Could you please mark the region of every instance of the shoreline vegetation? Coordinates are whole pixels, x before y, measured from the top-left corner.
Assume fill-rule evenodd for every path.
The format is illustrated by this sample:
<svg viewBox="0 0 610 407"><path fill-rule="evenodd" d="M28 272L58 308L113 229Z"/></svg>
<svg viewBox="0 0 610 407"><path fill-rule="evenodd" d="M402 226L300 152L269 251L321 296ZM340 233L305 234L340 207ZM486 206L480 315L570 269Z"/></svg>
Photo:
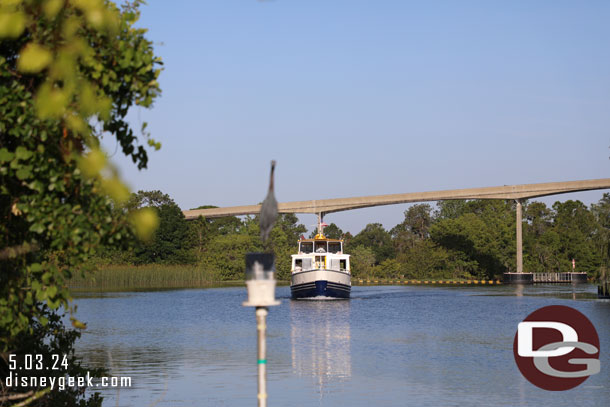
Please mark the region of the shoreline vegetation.
<svg viewBox="0 0 610 407"><path fill-rule="evenodd" d="M211 272L206 272L205 268L199 265L175 265L147 264L145 265L102 265L96 270L88 273L84 276L80 275L73 276L68 282L69 288L76 291L85 290L130 290L173 288L194 288L224 285L235 285L244 283L238 280L228 281L219 281Z"/></svg>
<svg viewBox="0 0 610 407"><path fill-rule="evenodd" d="M151 264L147 265L105 265L100 267L95 271L88 273L85 279L81 276L75 276L68 281L68 287L72 290L81 292L98 291L130 291L172 289L235 287L245 286L245 280L219 280L210 272L200 265L170 265ZM486 286L503 284L500 279L465 279L461 278L451 279L410 279L403 276L398 276L394 278L353 278L351 283L355 286L378 285L475 285ZM285 286L290 284L289 280L278 280L278 286Z"/></svg>
<svg viewBox="0 0 610 407"><path fill-rule="evenodd" d="M68 283L71 289L149 289L208 287L242 283L244 275L244 258L247 252L274 252L276 256L276 279L286 284L290 278L291 255L295 253L298 239L309 232L294 214L280 214L266 245L260 240L259 221L257 216L186 220L181 210L170 196L159 191L139 191L130 198L127 207L150 208L158 214L160 225L150 239L126 248L108 248L101 246L88 264L100 269L82 277L76 276ZM323 229L326 237L344 240L344 249L350 256L353 283L358 284L360 280L385 282L398 281L453 281L499 281L505 272L515 272L516 244L516 214L514 202L499 200L456 200L438 202L435 207L428 204L413 204L404 213L404 220L389 230L379 223L371 223L354 235L332 223ZM556 202L550 207L541 202L525 201L523 207L523 257L524 271L534 273L586 272L589 279L598 280L610 264L610 194L605 193L598 203L588 206L579 201Z"/></svg>
<svg viewBox="0 0 610 407"><path fill-rule="evenodd" d="M88 273L85 278L81 276L75 276L68 281L69 288L75 291L117 291L171 289L206 288L245 286L244 280L222 280L214 279L214 273L207 271L200 265L168 265L151 264L147 265L105 265L100 267L95 271ZM446 280L416 280L397 277L393 279L352 279L352 285L371 285L386 284L395 285L454 284L459 285L466 284L497 285L501 284L501 280L468 280L464 279ZM289 285L289 280L278 280L278 286Z"/></svg>

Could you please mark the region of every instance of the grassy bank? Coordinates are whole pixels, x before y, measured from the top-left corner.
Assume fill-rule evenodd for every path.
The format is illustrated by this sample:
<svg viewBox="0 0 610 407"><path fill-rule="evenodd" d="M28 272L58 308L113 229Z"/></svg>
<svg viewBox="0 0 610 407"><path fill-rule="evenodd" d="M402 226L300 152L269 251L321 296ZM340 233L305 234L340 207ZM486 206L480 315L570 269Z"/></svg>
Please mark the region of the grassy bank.
<svg viewBox="0 0 610 407"><path fill-rule="evenodd" d="M90 289L99 290L117 289L121 290L138 289L183 288L206 287L220 284L212 273L207 272L203 267L196 265L163 265L151 264L138 266L126 265L112 265L102 266L95 272L87 273L85 277L75 275L69 282L69 287L73 289Z"/></svg>

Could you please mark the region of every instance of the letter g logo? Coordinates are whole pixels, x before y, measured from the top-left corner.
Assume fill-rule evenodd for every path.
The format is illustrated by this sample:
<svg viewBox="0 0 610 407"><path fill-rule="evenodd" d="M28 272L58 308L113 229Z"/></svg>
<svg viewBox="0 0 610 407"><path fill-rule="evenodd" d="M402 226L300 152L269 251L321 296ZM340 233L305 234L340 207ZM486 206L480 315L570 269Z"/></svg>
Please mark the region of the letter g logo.
<svg viewBox="0 0 610 407"><path fill-rule="evenodd" d="M549 306L537 310L528 316L523 322L519 323L513 346L517 366L526 379L535 385L547 390L566 390L577 386L583 382L591 375L599 373L600 369L599 352L599 339L593 325L583 314L573 308L562 306Z"/></svg>

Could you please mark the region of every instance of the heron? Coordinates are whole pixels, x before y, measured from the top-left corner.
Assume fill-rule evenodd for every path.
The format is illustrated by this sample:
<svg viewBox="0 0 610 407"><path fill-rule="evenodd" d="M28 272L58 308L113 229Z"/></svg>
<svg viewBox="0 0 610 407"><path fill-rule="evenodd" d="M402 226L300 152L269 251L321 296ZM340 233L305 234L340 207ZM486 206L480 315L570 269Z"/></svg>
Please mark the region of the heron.
<svg viewBox="0 0 610 407"><path fill-rule="evenodd" d="M260 228L261 238L264 243L266 241L277 218L278 214L278 205L274 195L274 170L276 163L273 159L271 162L270 181L267 195L261 206L260 215Z"/></svg>

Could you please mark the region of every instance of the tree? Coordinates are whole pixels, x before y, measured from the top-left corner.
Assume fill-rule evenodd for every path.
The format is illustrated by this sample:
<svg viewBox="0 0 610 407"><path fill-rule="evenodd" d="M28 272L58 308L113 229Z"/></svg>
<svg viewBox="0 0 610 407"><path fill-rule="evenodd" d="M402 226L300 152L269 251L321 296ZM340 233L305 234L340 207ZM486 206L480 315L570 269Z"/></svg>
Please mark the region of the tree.
<svg viewBox="0 0 610 407"><path fill-rule="evenodd" d="M210 230L209 239L205 244L201 257L201 263L216 275L219 280L238 280L244 278L244 259L246 253L251 252L269 251L275 254L277 280L290 280L291 260L291 255L297 251L297 242L301 234L306 231L305 226L298 223L298 218L293 214L280 214L271 232L269 239L264 246L260 238L259 220L258 216L247 217L239 223L239 227L232 231L225 229L223 233L218 230ZM236 225L233 221L227 220L228 224ZM220 221L217 225L223 224Z"/></svg>
<svg viewBox="0 0 610 407"><path fill-rule="evenodd" d="M151 239L137 244L134 250L134 262L140 264L153 263L178 264L191 263L195 261L195 257L191 250L195 242L192 229L187 222L182 211L170 196L159 191L139 191L133 195L129 202L137 208L153 208L157 214L160 222Z"/></svg>
<svg viewBox="0 0 610 407"><path fill-rule="evenodd" d="M524 217L526 221L523 230L523 239L524 267L527 272L558 272L562 269L558 251L559 243L559 237L553 227L553 222L554 212L543 203L539 202L524 203Z"/></svg>
<svg viewBox="0 0 610 407"><path fill-rule="evenodd" d="M394 250L390 234L386 231L380 223L373 223L368 225L349 242L349 247L356 247L360 245L370 248L375 254L375 262L378 264L387 259L394 256ZM351 248L346 251L351 253Z"/></svg>
<svg viewBox="0 0 610 407"><path fill-rule="evenodd" d="M158 190L150 191L143 191L141 190L136 193L131 195L126 205L126 207L131 209L134 208L152 207L159 208L165 205L176 205L172 198L168 195Z"/></svg>
<svg viewBox="0 0 610 407"><path fill-rule="evenodd" d="M402 266L396 259L392 258L388 258L373 268L373 275L378 278L388 279L393 278L398 278L401 273Z"/></svg>
<svg viewBox="0 0 610 407"><path fill-rule="evenodd" d="M401 265L401 269L407 278L426 279L454 277L452 278L465 277L457 271L451 273L451 268L448 261L449 255L445 249L434 244L430 239L425 240L417 240L414 246L410 248L404 253L400 254L397 259Z"/></svg>
<svg viewBox="0 0 610 407"><path fill-rule="evenodd" d="M373 273L373 269L375 262L375 255L372 249L364 246L360 245L355 247L351 250L350 257L350 265L352 276L355 278L370 278Z"/></svg>
<svg viewBox="0 0 610 407"><path fill-rule="evenodd" d="M144 37L145 30L133 27L139 16L136 2L119 9L112 3L99 1L76 2L23 0L0 3L0 226L0 351L4 357L0 362L0 375L7 377L8 368L4 358L11 354L69 354L71 369L49 373L59 375L74 374L77 366L72 346L78 334L65 329L58 314L60 307L71 310L71 296L65 282L72 274L83 271L89 259L102 246L127 246L135 235L149 237L156 224L156 217L149 211L129 211L121 207L130 194L98 145L102 135L115 137L123 152L140 168L145 168L148 160L146 149L125 119L131 105L150 107L160 91L157 81L161 61L154 55L151 42ZM77 405L82 392L37 393L35 402L41 405ZM159 149L159 144L149 138L143 125L142 133L149 145ZM84 325L72 317L72 324L78 328ZM0 403L10 396L0 392ZM95 397L89 403L98 404Z"/></svg>
<svg viewBox="0 0 610 407"><path fill-rule="evenodd" d="M207 245L211 240L214 237L218 235L225 235L239 232L243 228L244 224L239 218L235 216L216 218L212 218L206 219L200 216L200 217L194 220L190 221L189 225L194 239L194 247L196 247L196 251L199 256L203 255ZM200 209L217 208L217 206L209 205L203 205L194 209Z"/></svg>
<svg viewBox="0 0 610 407"><path fill-rule="evenodd" d="M565 202L554 202L553 207L555 214L553 221L553 228L559 237L558 252L563 265L563 270L567 271L571 270L571 260L575 259L578 269L587 272L591 274L598 270L601 264L601 257L599 252L595 248L594 241L594 237L597 230L597 223L594 215L582 202L578 201L569 200Z"/></svg>
<svg viewBox="0 0 610 407"><path fill-rule="evenodd" d="M437 209L434 218L439 220L450 219L456 219L460 216L467 212L466 205L467 207L467 200L446 200L442 201L437 201Z"/></svg>
<svg viewBox="0 0 610 407"><path fill-rule="evenodd" d="M307 228L303 225L298 223L298 218L295 214L289 213L291 214L280 214L277 219L274 228L278 228L282 230L285 234L287 239L287 243L291 245L296 249L296 244L302 234L306 232Z"/></svg>
<svg viewBox="0 0 610 407"><path fill-rule="evenodd" d="M242 228L244 224L238 217L234 216L227 216L223 217L215 218L204 219L208 225L207 232L211 235L219 235L217 234L225 235L235 233L239 233ZM194 209L204 209L217 208L217 206L209 205L203 205Z"/></svg>
<svg viewBox="0 0 610 407"><path fill-rule="evenodd" d="M528 224L530 232L536 237L542 236L546 231L552 227L553 213L543 202L532 202L526 204L524 210L524 216Z"/></svg>
<svg viewBox="0 0 610 407"><path fill-rule="evenodd" d="M602 263L599 274L603 274L606 275L608 268L610 268L610 193L605 193L598 203L592 205L591 210L597 220L598 229L594 239L597 251L601 259Z"/></svg>
<svg viewBox="0 0 610 407"><path fill-rule="evenodd" d="M420 239L425 239L429 235L428 231L431 224L432 218L431 213L432 209L429 204L417 204L412 206L407 210L404 213L405 218L403 222L393 228L391 231L392 236L400 232L408 231Z"/></svg>
<svg viewBox="0 0 610 407"><path fill-rule="evenodd" d="M408 210L404 212L405 218L402 222L391 229L390 233L392 237L394 247L397 254L403 252L415 246L417 240L422 240L429 237L429 229L432 221L430 204L419 204L411 206Z"/></svg>
<svg viewBox="0 0 610 407"><path fill-rule="evenodd" d="M325 227L324 228L324 234L327 238L332 239L342 239L344 234L342 230L336 225L336 224L332 223ZM317 229L313 231L310 233L309 238L314 238L317 234Z"/></svg>
<svg viewBox="0 0 610 407"><path fill-rule="evenodd" d="M234 235L217 235L210 241L208 253L213 253L203 257L202 264L215 276L218 281L235 280L243 280L244 276L245 258L246 253L256 251L256 244L253 237L246 234L238 234Z"/></svg>
<svg viewBox="0 0 610 407"><path fill-rule="evenodd" d="M514 268L515 246L515 221L514 208L510 202L497 200L477 200L467 202L461 210L462 214L456 218L439 218L430 229L432 241L450 251L464 252L466 262L470 264L473 260L478 264L477 277L494 278L501 274Z"/></svg>

